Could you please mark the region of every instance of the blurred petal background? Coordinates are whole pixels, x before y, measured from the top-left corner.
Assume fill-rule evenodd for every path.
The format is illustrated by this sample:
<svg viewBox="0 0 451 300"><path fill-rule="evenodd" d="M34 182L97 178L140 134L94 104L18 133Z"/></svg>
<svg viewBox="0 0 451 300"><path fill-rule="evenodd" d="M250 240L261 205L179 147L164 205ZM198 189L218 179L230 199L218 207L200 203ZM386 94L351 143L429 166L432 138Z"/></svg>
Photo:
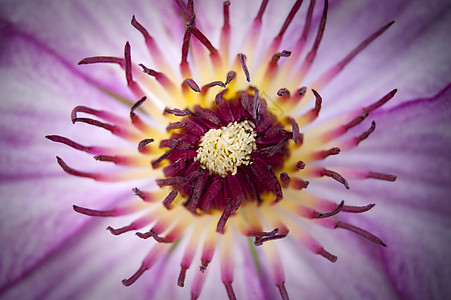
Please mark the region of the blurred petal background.
<svg viewBox="0 0 451 300"><path fill-rule="evenodd" d="M67 147L53 144L44 138L47 134L62 134L76 140L107 145L117 140L99 130L88 131L87 127L72 126L69 113L76 104L105 109L127 116L129 108L107 95L97 84L133 101L133 95L127 90L123 72L115 66L78 67L77 63L81 58L97 55L121 56L125 41L131 41L134 61L143 63L149 59L141 35L129 24L133 14L150 30L177 68L184 25L174 8L173 1L102 1L0 0L0 181L0 297L6 299L179 299L184 292L173 282L166 282L159 274L167 266L162 262L127 289L119 281L133 272L148 249L141 240L127 236L115 237L104 231L105 226L123 224L124 220L100 220L79 215L73 211L72 204L103 209L134 196L130 190L136 183L124 182L109 184L67 176L56 163L54 155L61 155L70 162L81 159L79 154ZM347 199L377 204L370 214L348 217L353 224L364 227L382 238L388 244L387 248L374 247L346 232L328 232L322 228L310 228L327 248L332 249L339 259L335 265L288 241L281 241L287 276L287 288L292 298L319 299L444 299L450 297L451 267L451 156L449 152L451 145L451 3L446 1L332 0L324 37L307 82L336 63L377 28L394 19L397 23L351 63L322 93L323 99L332 99L324 107L324 117L367 103L394 88L400 89L394 100L373 116L378 128L369 140L332 162L337 166L366 166L398 175L397 183L388 185L372 181L353 184ZM248 29L261 1L232 1L231 10L233 37L231 53L238 53ZM222 1L195 1L197 16L203 23L206 35L217 44L222 23ZM270 1L262 29L268 42L276 34L293 1ZM208 299L210 295L227 298L219 279L211 275L202 296ZM303 24L304 17L295 18L286 35L293 36ZM312 191L325 195L334 195L335 186L320 185L321 191ZM258 299L268 292L257 285L250 288ZM87 157L80 164L95 168L92 158ZM172 263L173 269L164 272L178 272L178 266Z"/></svg>

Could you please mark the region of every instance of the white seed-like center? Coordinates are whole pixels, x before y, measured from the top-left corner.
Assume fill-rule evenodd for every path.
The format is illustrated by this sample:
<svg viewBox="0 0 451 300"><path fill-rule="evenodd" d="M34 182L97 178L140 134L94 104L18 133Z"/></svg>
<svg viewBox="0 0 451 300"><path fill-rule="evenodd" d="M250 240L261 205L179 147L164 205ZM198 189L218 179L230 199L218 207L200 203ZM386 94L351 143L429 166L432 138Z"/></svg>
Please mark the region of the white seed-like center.
<svg viewBox="0 0 451 300"><path fill-rule="evenodd" d="M201 137L195 160L199 161L202 168L207 169L212 173L216 173L223 177L227 176L229 170L234 176L237 172L237 167L244 165L249 165L251 162L251 155L252 151L256 150L256 143L255 139L257 134L253 131L255 124L246 120L242 122L234 122L218 129L210 129L205 135Z"/></svg>

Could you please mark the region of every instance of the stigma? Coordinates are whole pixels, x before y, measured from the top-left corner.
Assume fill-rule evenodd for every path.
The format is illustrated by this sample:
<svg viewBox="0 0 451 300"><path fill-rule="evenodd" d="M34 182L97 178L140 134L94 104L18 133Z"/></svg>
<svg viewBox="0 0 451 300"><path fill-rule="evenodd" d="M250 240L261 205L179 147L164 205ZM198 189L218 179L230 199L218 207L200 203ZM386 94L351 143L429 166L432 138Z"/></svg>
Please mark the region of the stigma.
<svg viewBox="0 0 451 300"><path fill-rule="evenodd" d="M194 160L199 160L202 169L207 169L212 173L218 174L223 178L227 176L227 172L231 172L232 175L236 175L238 167L242 165L248 165L252 162L251 157L252 151L256 150L256 134L254 130L255 125L247 120L238 123L237 121L217 129L211 129L201 138L197 152L198 154Z"/></svg>

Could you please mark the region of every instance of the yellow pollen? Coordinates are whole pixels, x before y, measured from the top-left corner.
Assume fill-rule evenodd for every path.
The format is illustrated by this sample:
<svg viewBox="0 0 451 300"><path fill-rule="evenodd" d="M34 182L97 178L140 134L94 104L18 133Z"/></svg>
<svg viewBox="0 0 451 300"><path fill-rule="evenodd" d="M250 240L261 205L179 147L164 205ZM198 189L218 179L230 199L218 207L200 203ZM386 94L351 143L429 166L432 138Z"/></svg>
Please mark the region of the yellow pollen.
<svg viewBox="0 0 451 300"><path fill-rule="evenodd" d="M201 137L195 160L199 161L202 168L207 169L212 173L218 174L222 177L226 177L229 170L235 176L238 166L245 165L249 165L251 163L251 155L252 151L256 150L256 143L255 139L257 135L253 130L255 126L252 122L246 120L242 122L234 122L218 129L211 129Z"/></svg>

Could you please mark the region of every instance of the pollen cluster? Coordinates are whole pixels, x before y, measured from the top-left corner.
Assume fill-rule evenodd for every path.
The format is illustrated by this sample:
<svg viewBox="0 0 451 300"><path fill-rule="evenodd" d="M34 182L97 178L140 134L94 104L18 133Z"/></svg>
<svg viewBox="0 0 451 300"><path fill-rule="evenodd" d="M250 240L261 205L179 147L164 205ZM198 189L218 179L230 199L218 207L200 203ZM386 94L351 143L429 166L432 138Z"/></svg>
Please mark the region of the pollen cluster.
<svg viewBox="0 0 451 300"><path fill-rule="evenodd" d="M240 122L236 121L218 129L211 129L201 137L196 158L200 162L202 169L207 169L212 173L218 174L222 177L226 177L229 170L234 176L237 172L237 168L242 165L249 165L251 162L251 153L257 148L255 139L257 134L254 131L255 125L247 120Z"/></svg>

